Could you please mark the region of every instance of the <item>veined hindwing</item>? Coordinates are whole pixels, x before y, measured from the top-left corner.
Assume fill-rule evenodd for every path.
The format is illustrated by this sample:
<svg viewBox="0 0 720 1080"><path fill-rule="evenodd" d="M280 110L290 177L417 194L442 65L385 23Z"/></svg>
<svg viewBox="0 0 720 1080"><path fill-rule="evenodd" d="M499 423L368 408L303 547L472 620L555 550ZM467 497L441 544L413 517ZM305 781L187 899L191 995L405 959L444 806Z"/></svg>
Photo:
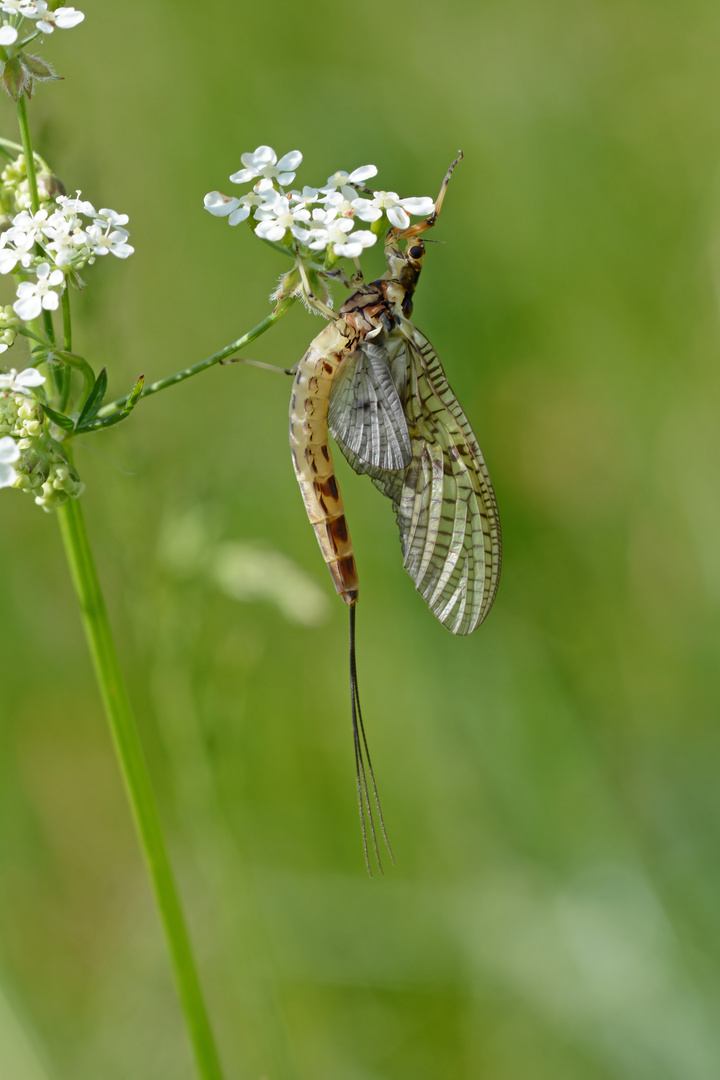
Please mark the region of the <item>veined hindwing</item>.
<svg viewBox="0 0 720 1080"><path fill-rule="evenodd" d="M436 353L428 339L405 318L398 327L361 343L343 364L340 378L330 392L329 428L354 471L368 474L377 488L391 499L398 523L405 567L435 616L454 634L470 634L488 613L496 594L500 569L500 525L495 497L485 462L469 422L450 387ZM400 464L387 464L399 446ZM395 399L403 406L400 420ZM387 395L387 375L393 388Z"/></svg>

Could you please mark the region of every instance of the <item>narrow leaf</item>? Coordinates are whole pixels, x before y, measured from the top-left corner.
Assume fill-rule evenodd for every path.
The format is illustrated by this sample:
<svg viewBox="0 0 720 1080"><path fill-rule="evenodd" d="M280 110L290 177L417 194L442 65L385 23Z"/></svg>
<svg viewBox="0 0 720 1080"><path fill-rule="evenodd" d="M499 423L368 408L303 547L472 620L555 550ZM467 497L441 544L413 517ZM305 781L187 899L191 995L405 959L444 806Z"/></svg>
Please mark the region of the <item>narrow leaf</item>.
<svg viewBox="0 0 720 1080"><path fill-rule="evenodd" d="M107 387L107 380L106 369L103 368L97 378L91 392L88 397L77 421L77 427L80 428L97 414L105 395Z"/></svg>
<svg viewBox="0 0 720 1080"><path fill-rule="evenodd" d="M98 430L113 426L128 417L135 407L141 396L144 384L144 375L141 375L136 382L131 392L125 405L122 410L105 418L97 420L92 420L77 428L78 433L84 433Z"/></svg>
<svg viewBox="0 0 720 1080"><path fill-rule="evenodd" d="M74 422L68 417L63 414L57 412L44 403L42 407L44 413L58 426L67 431L74 431L75 427Z"/></svg>

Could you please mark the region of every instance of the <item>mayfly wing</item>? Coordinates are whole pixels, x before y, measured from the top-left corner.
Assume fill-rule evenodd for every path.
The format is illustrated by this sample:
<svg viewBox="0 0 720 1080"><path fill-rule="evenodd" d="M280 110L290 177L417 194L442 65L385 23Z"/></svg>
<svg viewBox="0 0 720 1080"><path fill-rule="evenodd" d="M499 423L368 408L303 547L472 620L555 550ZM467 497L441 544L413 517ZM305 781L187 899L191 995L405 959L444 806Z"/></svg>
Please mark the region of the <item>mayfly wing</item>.
<svg viewBox="0 0 720 1080"><path fill-rule="evenodd" d="M405 566L434 615L454 634L470 634L485 617L495 597L500 569L500 524L492 484L475 435L446 378L439 360L429 340L407 321L391 334L402 336L402 346L392 366L395 371L404 351L405 365L404 410L411 436L412 459L407 467L398 471L385 470L360 459L341 438L336 441L355 472L368 474L377 488L390 498L397 517Z"/></svg>
<svg viewBox="0 0 720 1080"><path fill-rule="evenodd" d="M413 441L413 462L405 474L401 501L396 510L404 557L404 564L436 617L455 634L470 634L488 613L497 593L501 558L501 532L496 500L485 461L473 431L450 386L433 346L419 330L407 323L408 391L406 406L409 425L419 433Z"/></svg>
<svg viewBox="0 0 720 1080"><path fill-rule="evenodd" d="M365 463L387 470L405 469L410 463L412 454L409 432L402 402L391 373L387 349L365 340L341 362L336 373L330 390L328 419L329 429L340 445Z"/></svg>

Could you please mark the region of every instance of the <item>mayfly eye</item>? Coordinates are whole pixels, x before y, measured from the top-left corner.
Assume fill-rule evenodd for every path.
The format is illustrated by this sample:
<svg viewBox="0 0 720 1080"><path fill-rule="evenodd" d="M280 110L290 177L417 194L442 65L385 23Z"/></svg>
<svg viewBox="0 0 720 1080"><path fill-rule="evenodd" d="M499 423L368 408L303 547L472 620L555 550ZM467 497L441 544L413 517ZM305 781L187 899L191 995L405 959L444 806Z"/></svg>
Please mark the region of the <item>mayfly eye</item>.
<svg viewBox="0 0 720 1080"><path fill-rule="evenodd" d="M411 258L416 259L421 258L424 252L424 248L419 245L415 245L410 248L408 253Z"/></svg>

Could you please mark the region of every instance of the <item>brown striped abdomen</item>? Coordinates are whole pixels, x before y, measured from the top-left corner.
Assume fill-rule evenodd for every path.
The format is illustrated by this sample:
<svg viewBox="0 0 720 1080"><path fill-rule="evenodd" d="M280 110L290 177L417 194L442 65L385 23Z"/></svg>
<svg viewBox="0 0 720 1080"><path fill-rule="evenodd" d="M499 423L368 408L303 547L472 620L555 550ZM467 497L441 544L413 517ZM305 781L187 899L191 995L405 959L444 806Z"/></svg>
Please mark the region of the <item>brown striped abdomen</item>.
<svg viewBox="0 0 720 1080"><path fill-rule="evenodd" d="M298 366L293 385L290 407L290 445L296 475L308 515L337 591L347 605L354 605L358 595L358 581L352 546L328 441L328 410L330 387L339 362L347 352L354 333L343 320L328 325L313 342Z"/></svg>

